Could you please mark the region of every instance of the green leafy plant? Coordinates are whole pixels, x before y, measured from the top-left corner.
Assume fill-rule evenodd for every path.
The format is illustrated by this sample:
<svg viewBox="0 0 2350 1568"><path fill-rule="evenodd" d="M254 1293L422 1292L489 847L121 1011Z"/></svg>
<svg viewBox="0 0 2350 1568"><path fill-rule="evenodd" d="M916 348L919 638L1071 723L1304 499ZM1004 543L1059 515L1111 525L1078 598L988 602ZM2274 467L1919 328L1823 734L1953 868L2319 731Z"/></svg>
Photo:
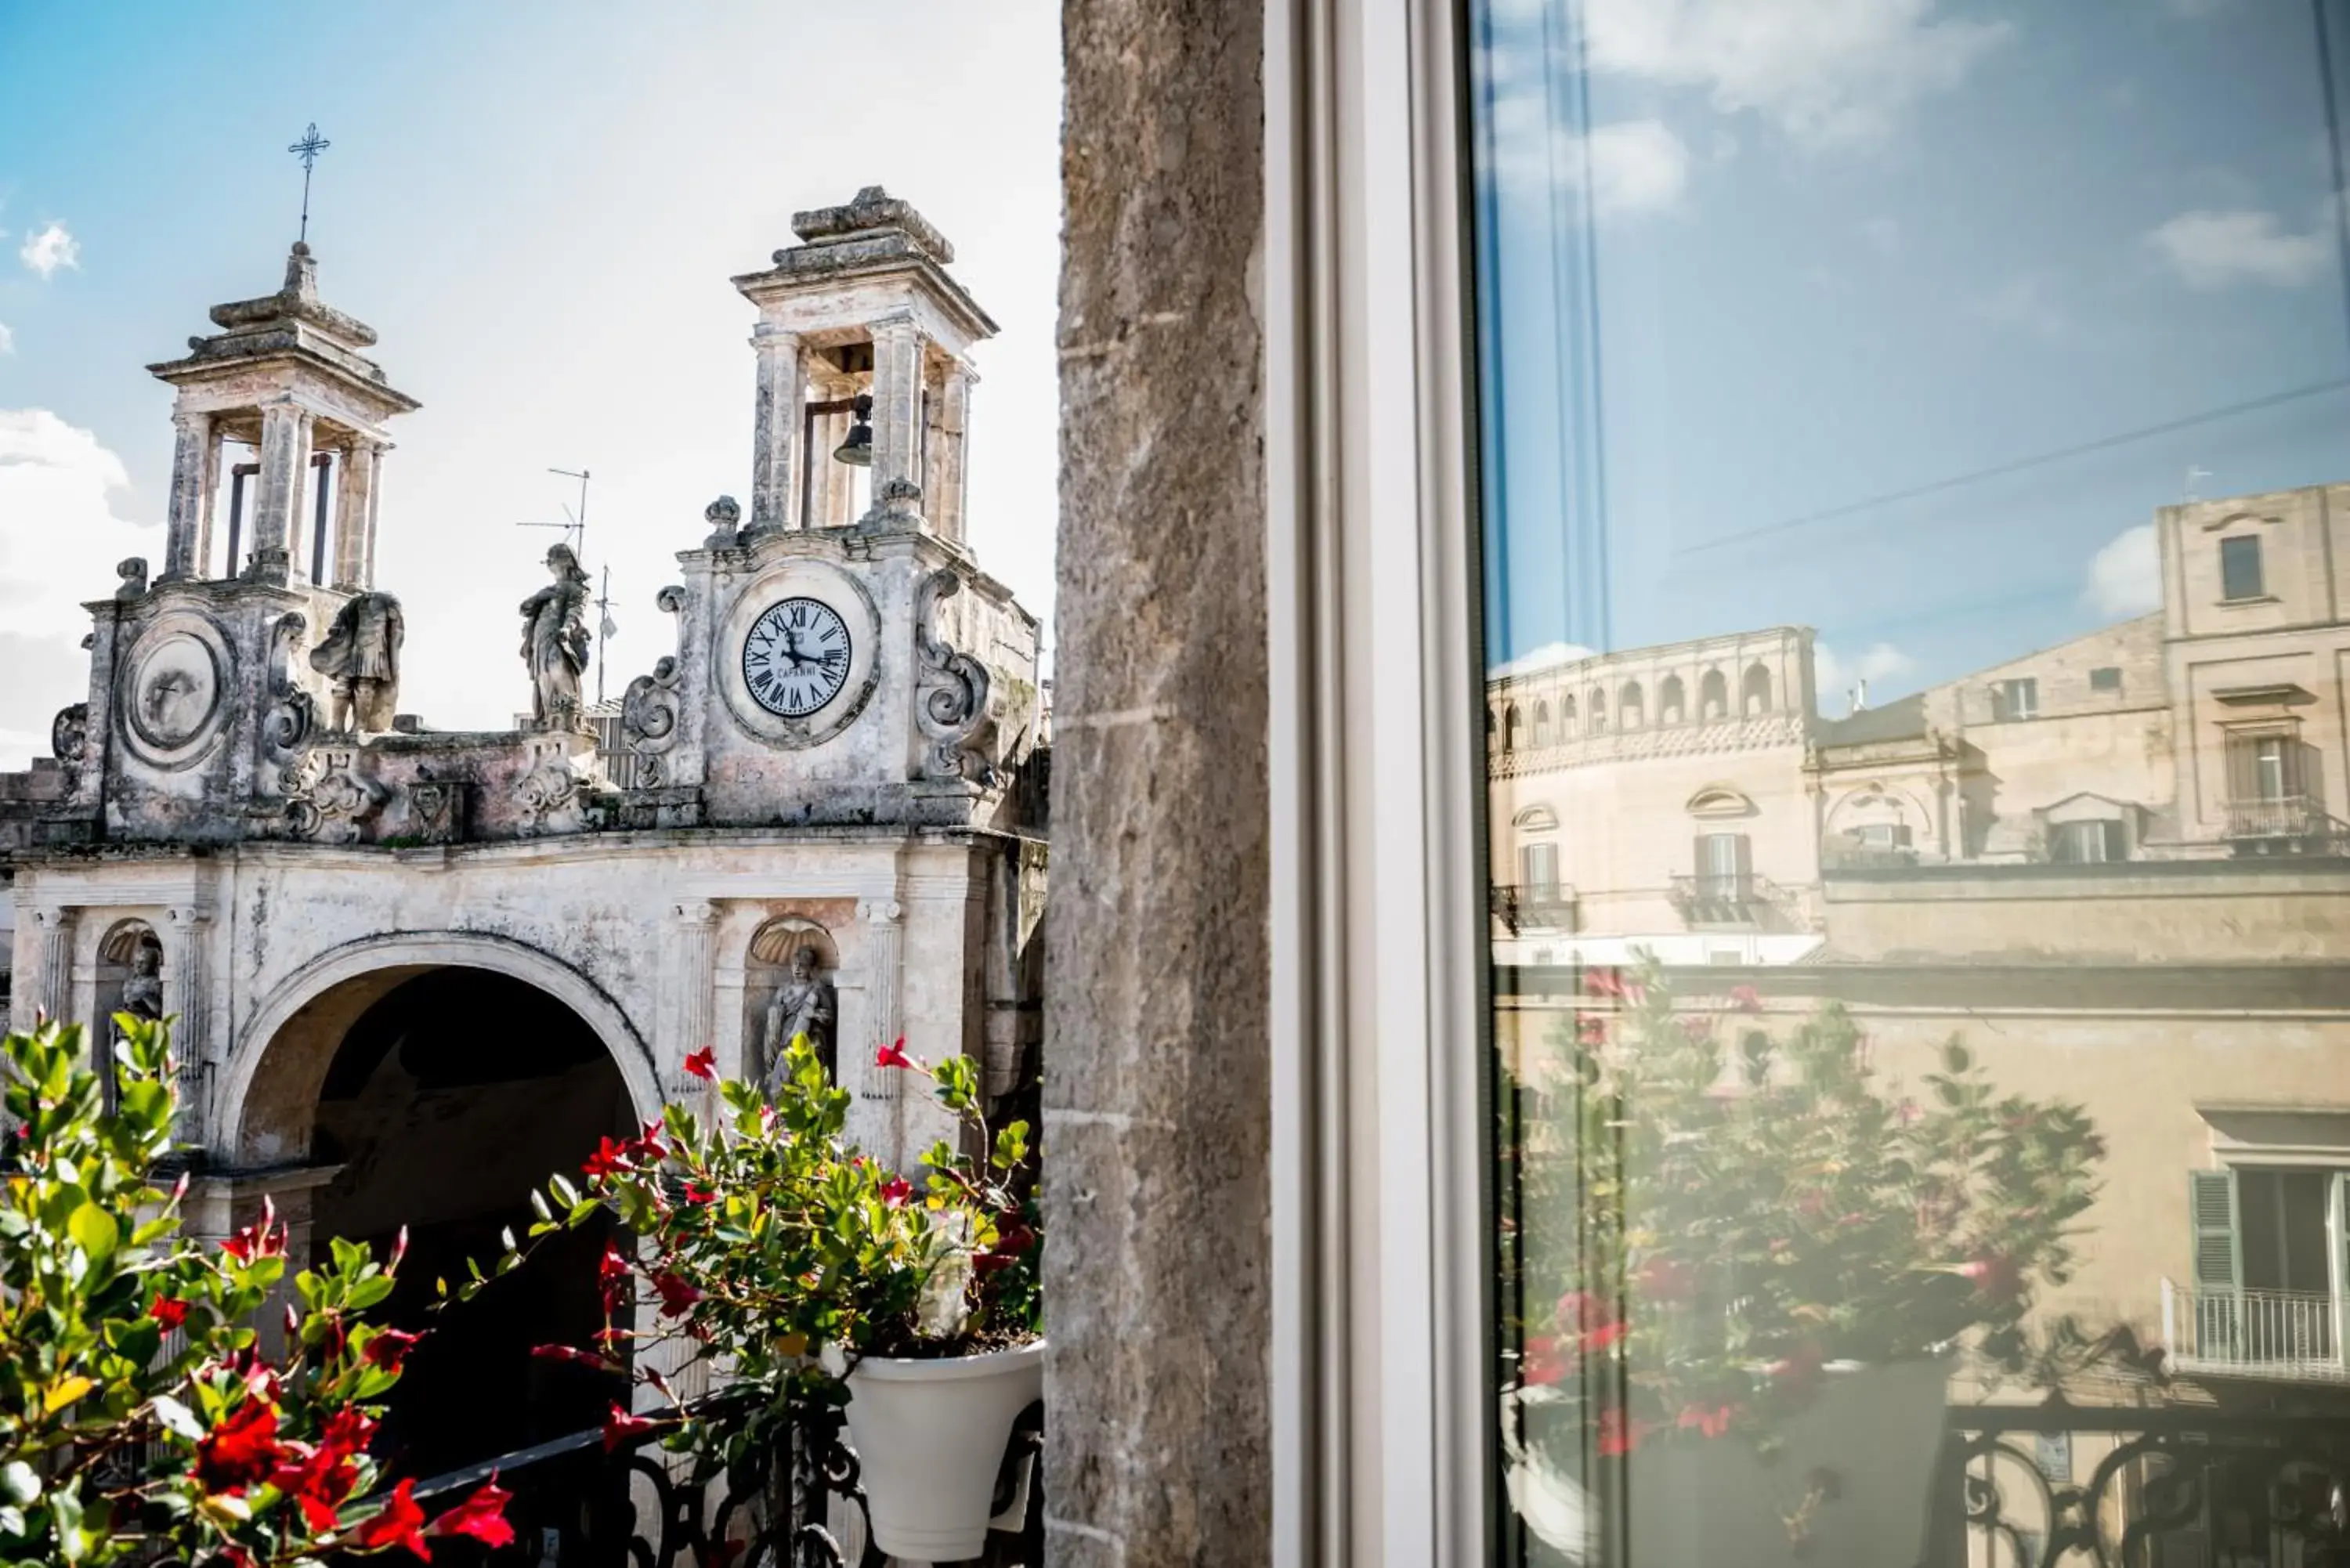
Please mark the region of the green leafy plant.
<svg viewBox="0 0 2350 1568"><path fill-rule="evenodd" d="M1841 1005L1826 1004L1779 1040L1762 1026L1752 991L1695 1008L1680 1002L1652 960L1630 973L1593 972L1584 1005L1553 1040L1555 1064L1523 1086L1549 1104L1515 1147L1521 1212L1517 1385L1567 1418L1555 1428L1616 1455L1651 1440L1715 1438L1736 1429L1768 1441L1774 1420L1811 1401L1832 1362L1883 1363L1970 1347L1997 1370L2022 1371L2035 1353L2025 1324L2038 1290L2071 1277L2076 1221L2094 1201L2103 1142L2079 1106L1999 1095L1960 1039L1949 1041L1919 1101L1890 1089L1872 1068L1868 1042ZM2075 1349L2092 1344L2067 1323L2054 1339Z"/></svg>
<svg viewBox="0 0 2350 1568"><path fill-rule="evenodd" d="M605 1325L591 1346L542 1345L539 1356L632 1376L662 1396L664 1413L640 1417L615 1402L606 1423L607 1447L651 1431L677 1449L757 1444L796 1401L844 1402L840 1381L857 1356L945 1356L1023 1343L1041 1333L1034 1150L1024 1121L991 1129L982 1111L976 1066L960 1054L930 1066L905 1055L902 1041L879 1053L880 1068L926 1075L937 1099L961 1120L972 1156L942 1140L925 1154L920 1185L849 1146L844 1135L849 1096L833 1085L806 1036L794 1038L772 1099L750 1082L716 1081L723 1113L708 1120L676 1104L633 1138L607 1138L576 1181L559 1175L531 1199L538 1219L491 1269L456 1288L463 1300L517 1266L539 1240L611 1210L634 1236L635 1247L608 1246L601 1267ZM646 1350L654 1343L683 1347L681 1361L723 1364L726 1384L723 1420L684 1403ZM712 1079L711 1052L688 1058L688 1071Z"/></svg>
<svg viewBox="0 0 2350 1568"><path fill-rule="evenodd" d="M270 1211L213 1249L182 1236L180 1207L188 1181L164 1191L150 1179L170 1145L174 1097L166 1026L121 1014L112 1063L118 1108L107 1111L78 1028L47 1023L0 1042L8 1132L0 1168L0 1563L102 1564L161 1555L219 1568L284 1568L314 1563L326 1551L366 1556L404 1547L422 1558L435 1537L463 1536L494 1546L512 1540L495 1482L430 1522L403 1483L382 1495L368 1449L380 1407L417 1336L366 1321L391 1292L398 1261L338 1240L326 1266L294 1272L281 1355L265 1355L253 1321L286 1295L286 1228Z"/></svg>

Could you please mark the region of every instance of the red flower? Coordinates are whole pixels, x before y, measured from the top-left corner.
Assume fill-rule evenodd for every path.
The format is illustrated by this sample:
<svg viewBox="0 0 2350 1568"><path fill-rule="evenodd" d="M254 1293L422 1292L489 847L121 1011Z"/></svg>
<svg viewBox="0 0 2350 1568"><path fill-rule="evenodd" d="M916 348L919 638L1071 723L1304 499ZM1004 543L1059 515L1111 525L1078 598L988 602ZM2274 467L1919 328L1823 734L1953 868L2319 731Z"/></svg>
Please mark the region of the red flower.
<svg viewBox="0 0 2350 1568"><path fill-rule="evenodd" d="M1606 1044L1607 1038L1607 1022L1602 1015L1586 1013L1579 1015L1577 1022L1577 1033L1580 1043L1592 1045Z"/></svg>
<svg viewBox="0 0 2350 1568"><path fill-rule="evenodd" d="M380 1330L366 1342L361 1358L369 1365L395 1373L400 1371L406 1355L422 1335L387 1327Z"/></svg>
<svg viewBox="0 0 2350 1568"><path fill-rule="evenodd" d="M625 1294L629 1273L629 1264L617 1249L608 1243L606 1251L598 1263L598 1279L604 1311L608 1315L617 1309Z"/></svg>
<svg viewBox="0 0 2350 1568"><path fill-rule="evenodd" d="M1554 1384L1573 1373L1579 1363L1579 1356L1574 1348L1554 1335L1532 1335L1525 1340L1520 1357L1521 1381L1527 1386L1545 1386Z"/></svg>
<svg viewBox="0 0 2350 1568"><path fill-rule="evenodd" d="M329 1416L324 1426L321 1439L322 1448L334 1449L354 1455L365 1449L376 1429L377 1422L358 1407L348 1407Z"/></svg>
<svg viewBox="0 0 2350 1568"><path fill-rule="evenodd" d="M661 1302L661 1314L667 1316L683 1315L702 1298L702 1292L690 1282L671 1272L661 1272L652 1274L651 1282Z"/></svg>
<svg viewBox="0 0 2350 1568"><path fill-rule="evenodd" d="M187 1302L157 1294L147 1314L159 1324L165 1332L176 1330L182 1325L188 1314L189 1308Z"/></svg>
<svg viewBox="0 0 2350 1568"><path fill-rule="evenodd" d="M1733 1007L1738 1011L1748 1013L1759 1013L1762 1010L1759 993L1753 986L1742 984L1731 989L1729 998Z"/></svg>
<svg viewBox="0 0 2350 1568"><path fill-rule="evenodd" d="M1682 1429L1695 1429L1707 1438L1719 1438L1727 1432L1738 1411L1738 1407L1732 1403L1725 1403L1718 1407L1707 1407L1693 1404L1684 1407L1678 1417L1677 1426Z"/></svg>
<svg viewBox="0 0 2350 1568"><path fill-rule="evenodd" d="M716 1201L717 1196L715 1192L700 1188L689 1179L682 1183L682 1197L689 1204L705 1205Z"/></svg>
<svg viewBox="0 0 2350 1568"><path fill-rule="evenodd" d="M634 1416L615 1401L610 1406L603 1428L603 1446L608 1453L615 1450L622 1444L636 1437L659 1429L662 1423L654 1419Z"/></svg>
<svg viewBox="0 0 2350 1568"><path fill-rule="evenodd" d="M257 1258L284 1255L286 1244L286 1228L276 1223L273 1199L265 1196L260 1216L255 1223L237 1231L222 1242L222 1251L241 1263L247 1263Z"/></svg>
<svg viewBox="0 0 2350 1568"><path fill-rule="evenodd" d="M261 1481L270 1474L285 1452L277 1439L278 1412L274 1406L259 1398L248 1398L198 1443L195 1473L208 1492L234 1491Z"/></svg>
<svg viewBox="0 0 2350 1568"><path fill-rule="evenodd" d="M311 1531L323 1534L336 1530L338 1508L354 1488L359 1474L354 1458L358 1448L328 1439L311 1451L302 1445L288 1445L288 1460L280 1462L271 1475L271 1484L296 1500Z"/></svg>
<svg viewBox="0 0 2350 1568"><path fill-rule="evenodd" d="M405 1546L419 1558L430 1562L430 1549L421 1532L425 1515L412 1497L413 1480L401 1480L381 1510L346 1533L338 1544L358 1552L383 1551L395 1546Z"/></svg>
<svg viewBox="0 0 2350 1568"><path fill-rule="evenodd" d="M582 1164L582 1172L591 1178L601 1178L625 1167L630 1156L631 1145L617 1142L608 1135L601 1138L598 1148Z"/></svg>
<svg viewBox="0 0 2350 1568"><path fill-rule="evenodd" d="M884 1067L911 1068L914 1064L905 1053L905 1041L901 1034L893 1044L881 1046L877 1053L876 1064Z"/></svg>
<svg viewBox="0 0 2350 1568"><path fill-rule="evenodd" d="M535 1358L588 1366L602 1371L617 1372L620 1369L605 1357L591 1351L557 1344L547 1344L535 1346L530 1353Z"/></svg>
<svg viewBox="0 0 2350 1568"><path fill-rule="evenodd" d="M396 1272L404 1259L410 1246L410 1235L408 1227L403 1224L398 1232L385 1265L387 1273Z"/></svg>
<svg viewBox="0 0 2350 1568"><path fill-rule="evenodd" d="M687 1073L705 1080L714 1080L714 1046L709 1046L698 1053L689 1054L683 1059L682 1066Z"/></svg>
<svg viewBox="0 0 2350 1568"><path fill-rule="evenodd" d="M910 1200L913 1191L912 1184L902 1176L895 1176L882 1185L879 1190L882 1200L888 1207L898 1208L904 1207Z"/></svg>
<svg viewBox="0 0 2350 1568"><path fill-rule="evenodd" d="M2002 1305L2012 1303L2022 1293L2023 1282L2021 1271L2012 1259L2002 1254L1990 1254L1960 1265L1957 1271L1960 1275L1973 1282L1979 1293L1991 1302Z"/></svg>
<svg viewBox="0 0 2350 1568"><path fill-rule="evenodd" d="M1604 1457L1622 1457L1632 1452L1644 1434L1639 1424L1627 1420L1622 1408L1612 1407L1602 1411L1598 1423L1597 1451Z"/></svg>
<svg viewBox="0 0 2350 1568"><path fill-rule="evenodd" d="M511 1492L497 1486L494 1470L490 1480L455 1508L435 1519L426 1533L435 1537L467 1536L493 1549L510 1545L515 1540L514 1527L504 1518L503 1510L512 1497Z"/></svg>

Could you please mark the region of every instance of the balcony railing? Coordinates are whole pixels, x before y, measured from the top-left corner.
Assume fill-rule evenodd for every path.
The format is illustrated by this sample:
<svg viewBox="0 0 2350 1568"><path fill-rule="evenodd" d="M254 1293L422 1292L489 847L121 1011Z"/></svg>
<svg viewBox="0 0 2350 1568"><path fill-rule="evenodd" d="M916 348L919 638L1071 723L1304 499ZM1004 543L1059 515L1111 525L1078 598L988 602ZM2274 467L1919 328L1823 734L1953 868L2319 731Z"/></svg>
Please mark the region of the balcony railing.
<svg viewBox="0 0 2350 1568"><path fill-rule="evenodd" d="M2301 794L2228 801L2225 805L2226 835L2230 840L2299 839L2328 835L2336 826L2313 797Z"/></svg>
<svg viewBox="0 0 2350 1568"><path fill-rule="evenodd" d="M1577 929L1577 899L1574 888L1556 884L1497 885L1492 886L1490 903L1492 915L1513 937L1530 930L1572 932Z"/></svg>
<svg viewBox="0 0 2350 1568"><path fill-rule="evenodd" d="M2332 1294L2257 1289L2200 1289L2178 1285L2167 1279L2162 1282L2163 1330L2175 1369L2189 1374L2293 1381L2350 1382L2350 1364L2345 1361L2341 1331L2345 1303Z"/></svg>
<svg viewBox="0 0 2350 1568"><path fill-rule="evenodd" d="M1672 905L1691 926L1752 927L1763 924L1767 910L1791 911L1795 901L1793 894L1763 877L1753 874L1706 874L1672 876L1668 895Z"/></svg>

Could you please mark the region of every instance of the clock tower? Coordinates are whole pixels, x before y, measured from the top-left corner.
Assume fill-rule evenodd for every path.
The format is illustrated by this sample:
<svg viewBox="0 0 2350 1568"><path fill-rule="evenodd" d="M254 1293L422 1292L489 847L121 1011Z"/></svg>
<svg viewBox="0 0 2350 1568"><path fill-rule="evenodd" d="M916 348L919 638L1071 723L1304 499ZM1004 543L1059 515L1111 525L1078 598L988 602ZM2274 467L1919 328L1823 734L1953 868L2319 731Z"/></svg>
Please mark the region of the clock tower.
<svg viewBox="0 0 2350 1568"><path fill-rule="evenodd" d="M730 496L712 504L702 546L680 554L684 580L659 598L678 618L678 654L630 686L624 701L621 764L634 795L665 803L656 819L722 826L972 826L991 821L1036 737L1038 622L974 561L963 537L970 348L995 326L947 270L953 249L910 205L870 186L845 205L795 214L796 245L775 252L773 268L733 280L758 310L753 468L749 514Z"/></svg>

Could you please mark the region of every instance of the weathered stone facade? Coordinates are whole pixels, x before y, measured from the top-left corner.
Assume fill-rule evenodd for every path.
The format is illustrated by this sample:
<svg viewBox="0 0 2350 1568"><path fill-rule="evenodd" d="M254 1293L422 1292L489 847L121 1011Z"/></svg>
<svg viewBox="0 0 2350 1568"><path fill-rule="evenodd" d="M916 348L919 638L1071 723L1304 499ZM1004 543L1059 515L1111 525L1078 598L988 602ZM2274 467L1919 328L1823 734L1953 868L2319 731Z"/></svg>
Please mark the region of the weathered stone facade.
<svg viewBox="0 0 2350 1568"><path fill-rule="evenodd" d="M14 1017L103 1018L153 943L189 1092L186 1130L223 1216L273 1191L298 1222L324 1181L319 1106L338 1054L369 1009L408 980L446 969L500 974L557 1000L601 1042L637 1120L706 1092L681 1064L710 1045L723 1072L756 1075L760 1019L798 947L813 947L837 996L837 1057L865 1147L901 1161L947 1130L935 1107L872 1066L876 1048L901 1036L919 1055L972 1054L998 1095L1025 1094L1036 1075L1044 855L1037 621L973 561L961 530L968 348L993 327L943 269L952 253L918 213L878 192L796 221L804 240L740 285L760 308L753 516L724 498L681 526L680 580L658 597L676 624L676 652L634 680L601 738L562 711L507 732L439 732L391 710L404 617L372 580L387 421L418 408L360 353L375 334L317 299L315 261L296 245L280 294L213 310L222 332L153 372L180 390L167 560L151 583L143 562L125 563L120 590L91 603L90 684L57 718L55 758L0 779L0 881L12 894ZM871 506L852 516L841 426L860 398L874 398ZM834 645L800 644L792 616L832 616ZM824 700L783 701L779 669Z"/></svg>

